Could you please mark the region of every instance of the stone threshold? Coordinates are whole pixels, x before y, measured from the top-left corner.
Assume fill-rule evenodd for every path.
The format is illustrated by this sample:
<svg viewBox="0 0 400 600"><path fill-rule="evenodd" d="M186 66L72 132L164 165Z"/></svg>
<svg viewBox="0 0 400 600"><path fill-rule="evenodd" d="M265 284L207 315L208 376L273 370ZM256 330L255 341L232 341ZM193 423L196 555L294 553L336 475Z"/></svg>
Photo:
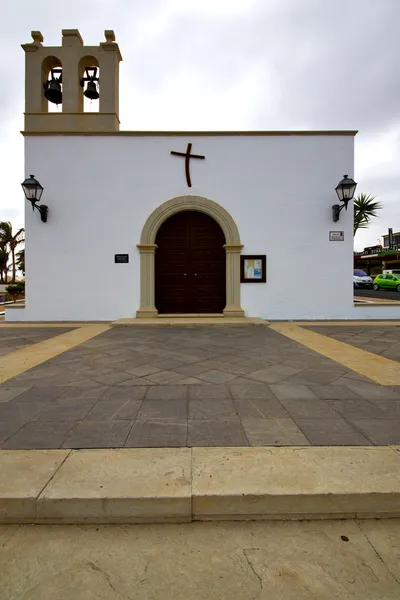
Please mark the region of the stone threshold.
<svg viewBox="0 0 400 600"><path fill-rule="evenodd" d="M188 327L193 326L264 326L269 324L269 322L260 318L250 317L234 317L208 316L204 315L200 316L173 316L163 315L163 317L147 318L124 318L111 322L111 327L163 327L184 326Z"/></svg>
<svg viewBox="0 0 400 600"><path fill-rule="evenodd" d="M0 450L0 524L47 523L158 523L221 520L289 520L391 518L400 517L400 446L371 447L296 447L164 448L69 450Z"/></svg>

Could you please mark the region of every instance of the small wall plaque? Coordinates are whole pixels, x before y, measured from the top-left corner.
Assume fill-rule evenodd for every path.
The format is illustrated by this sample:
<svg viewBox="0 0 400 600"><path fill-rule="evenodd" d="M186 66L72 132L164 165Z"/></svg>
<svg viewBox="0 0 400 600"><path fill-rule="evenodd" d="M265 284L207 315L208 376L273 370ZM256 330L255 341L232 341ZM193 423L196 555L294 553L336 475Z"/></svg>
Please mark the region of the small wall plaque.
<svg viewBox="0 0 400 600"><path fill-rule="evenodd" d="M329 240L332 241L344 241L344 231L330 231L329 234Z"/></svg>
<svg viewBox="0 0 400 600"><path fill-rule="evenodd" d="M129 263L129 254L115 254L115 263Z"/></svg>
<svg viewBox="0 0 400 600"><path fill-rule="evenodd" d="M241 255L241 283L266 283L266 255Z"/></svg>

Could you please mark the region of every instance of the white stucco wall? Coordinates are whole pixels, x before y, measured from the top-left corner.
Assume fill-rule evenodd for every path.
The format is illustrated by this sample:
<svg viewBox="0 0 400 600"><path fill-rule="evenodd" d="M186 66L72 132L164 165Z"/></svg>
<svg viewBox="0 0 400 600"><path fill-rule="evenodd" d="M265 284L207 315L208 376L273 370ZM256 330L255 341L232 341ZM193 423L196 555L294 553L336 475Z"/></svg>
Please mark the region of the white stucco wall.
<svg viewBox="0 0 400 600"><path fill-rule="evenodd" d="M7 320L107 320L134 316L139 306L139 255L137 249L143 225L151 212L169 198L190 194L207 197L221 204L232 216L238 226L245 254L267 254L267 284L241 284L242 306L247 315L275 319L304 319L379 318L373 309L355 309L353 305L352 270L353 266L352 204L348 213L342 211L339 223L333 223L331 207L336 201L335 187L345 172L353 176L353 136L323 135L209 136L190 134L186 135L26 136L26 174L34 173L44 187L42 202L49 206L48 222L43 224L38 213L26 208L26 309L7 313ZM206 155L205 161L191 160L192 189L186 186L183 158L170 156L170 150L185 151L188 141L193 143L192 153ZM344 230L344 242L329 242L329 230ZM130 264L114 264L115 253L130 253Z"/></svg>

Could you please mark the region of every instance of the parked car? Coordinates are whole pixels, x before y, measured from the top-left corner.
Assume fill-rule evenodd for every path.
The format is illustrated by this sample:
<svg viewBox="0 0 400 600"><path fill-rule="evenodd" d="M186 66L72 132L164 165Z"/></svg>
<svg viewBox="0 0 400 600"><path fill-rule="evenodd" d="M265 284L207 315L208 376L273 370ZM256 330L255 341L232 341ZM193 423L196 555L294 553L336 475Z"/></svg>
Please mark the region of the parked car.
<svg viewBox="0 0 400 600"><path fill-rule="evenodd" d="M372 288L373 284L373 280L365 271L357 269L353 271L353 284L354 288Z"/></svg>
<svg viewBox="0 0 400 600"><path fill-rule="evenodd" d="M375 277L373 284L373 290L386 289L391 289L396 290L400 293L400 276L393 274L382 274Z"/></svg>

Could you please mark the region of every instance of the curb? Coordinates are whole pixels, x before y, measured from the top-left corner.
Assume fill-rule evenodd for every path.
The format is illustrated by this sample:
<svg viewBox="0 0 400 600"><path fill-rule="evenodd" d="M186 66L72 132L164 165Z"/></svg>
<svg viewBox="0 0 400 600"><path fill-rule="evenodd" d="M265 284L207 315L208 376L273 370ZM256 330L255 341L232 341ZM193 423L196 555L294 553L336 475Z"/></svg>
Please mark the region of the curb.
<svg viewBox="0 0 400 600"><path fill-rule="evenodd" d="M371 447L283 447L211 448L152 448L96 450L26 450L0 451L0 524L43 523L157 523L222 520L294 520L375 518L400 518L400 447Z"/></svg>

